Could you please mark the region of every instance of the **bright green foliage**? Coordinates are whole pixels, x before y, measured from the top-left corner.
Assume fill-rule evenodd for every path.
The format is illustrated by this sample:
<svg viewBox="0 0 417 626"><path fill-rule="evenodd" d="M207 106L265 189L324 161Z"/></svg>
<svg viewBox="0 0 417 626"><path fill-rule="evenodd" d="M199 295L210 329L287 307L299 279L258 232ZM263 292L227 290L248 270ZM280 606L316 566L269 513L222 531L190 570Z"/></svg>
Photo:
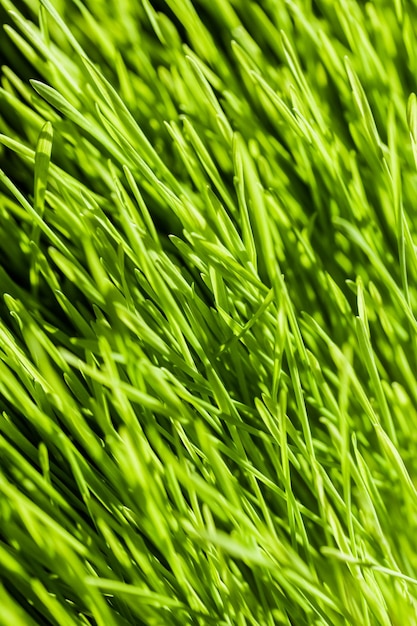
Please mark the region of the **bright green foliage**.
<svg viewBox="0 0 417 626"><path fill-rule="evenodd" d="M263 0L19 0L0 0L2 66L0 101L0 625L200 626L411 626L417 624L417 304L417 98L417 3L413 0Z"/></svg>

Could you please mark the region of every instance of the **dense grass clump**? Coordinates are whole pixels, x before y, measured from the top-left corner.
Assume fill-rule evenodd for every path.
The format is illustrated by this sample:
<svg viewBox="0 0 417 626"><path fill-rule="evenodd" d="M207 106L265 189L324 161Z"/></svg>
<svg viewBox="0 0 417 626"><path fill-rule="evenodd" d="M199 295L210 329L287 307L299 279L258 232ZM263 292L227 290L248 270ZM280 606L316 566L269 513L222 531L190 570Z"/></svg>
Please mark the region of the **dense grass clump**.
<svg viewBox="0 0 417 626"><path fill-rule="evenodd" d="M412 626L417 624L417 245L417 44L417 4L412 0L264 0L19 0L0 0L1 36L0 149L0 624L4 626L194 626Z"/></svg>

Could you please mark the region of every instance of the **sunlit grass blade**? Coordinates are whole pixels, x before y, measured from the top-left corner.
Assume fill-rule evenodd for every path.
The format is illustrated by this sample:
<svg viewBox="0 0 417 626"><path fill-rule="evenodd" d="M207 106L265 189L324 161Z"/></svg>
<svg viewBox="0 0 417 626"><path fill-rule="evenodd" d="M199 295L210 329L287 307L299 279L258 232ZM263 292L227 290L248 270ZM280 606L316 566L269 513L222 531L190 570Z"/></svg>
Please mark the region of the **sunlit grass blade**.
<svg viewBox="0 0 417 626"><path fill-rule="evenodd" d="M417 187L417 98L411 92L417 70L414 3L302 1L248 3L241 0L170 0L166 1L0 0L2 64L0 75L0 625L181 626L329 626L414 624L417 611L417 558L415 548L417 509L417 317L416 191Z"/></svg>

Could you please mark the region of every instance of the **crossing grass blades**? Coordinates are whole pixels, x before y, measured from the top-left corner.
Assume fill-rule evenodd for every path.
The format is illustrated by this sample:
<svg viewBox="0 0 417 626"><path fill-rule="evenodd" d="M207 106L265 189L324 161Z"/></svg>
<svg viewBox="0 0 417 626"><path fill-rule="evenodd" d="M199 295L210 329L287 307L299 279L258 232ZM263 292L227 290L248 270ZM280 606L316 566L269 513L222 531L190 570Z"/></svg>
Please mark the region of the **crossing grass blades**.
<svg viewBox="0 0 417 626"><path fill-rule="evenodd" d="M194 626L412 626L417 620L417 317L417 99L417 5L416 1L302 0L251 2L245 0L0 0L2 67L0 97L0 625Z"/></svg>

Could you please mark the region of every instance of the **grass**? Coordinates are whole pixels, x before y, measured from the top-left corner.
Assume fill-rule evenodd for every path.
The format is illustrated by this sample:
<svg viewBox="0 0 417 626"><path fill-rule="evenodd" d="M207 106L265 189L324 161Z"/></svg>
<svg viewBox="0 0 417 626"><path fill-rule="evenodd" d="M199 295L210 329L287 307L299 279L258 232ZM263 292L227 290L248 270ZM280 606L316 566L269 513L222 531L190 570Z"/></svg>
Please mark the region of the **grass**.
<svg viewBox="0 0 417 626"><path fill-rule="evenodd" d="M0 102L0 618L1 626L55 625L375 626L415 625L417 612L417 376L417 232L417 100L415 94L417 5L414 1L302 0L251 2L244 0L107 0L19 0L0 0L2 60Z"/></svg>

